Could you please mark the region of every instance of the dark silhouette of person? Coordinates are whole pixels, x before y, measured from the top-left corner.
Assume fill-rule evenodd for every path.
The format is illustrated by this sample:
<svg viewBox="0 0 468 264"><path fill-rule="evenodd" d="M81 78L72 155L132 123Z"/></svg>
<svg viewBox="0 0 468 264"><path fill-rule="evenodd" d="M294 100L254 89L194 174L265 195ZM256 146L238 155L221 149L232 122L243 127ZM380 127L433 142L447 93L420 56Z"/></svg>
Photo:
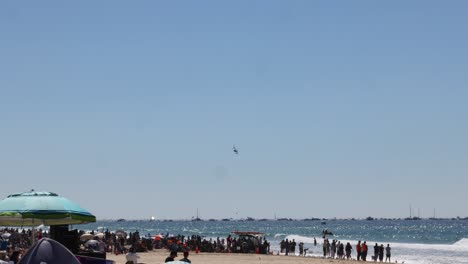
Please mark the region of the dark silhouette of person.
<svg viewBox="0 0 468 264"><path fill-rule="evenodd" d="M186 263L190 263L192 262L188 259L189 253L188 251L184 251L183 256L185 257L183 258L179 261L188 262Z"/></svg>
<svg viewBox="0 0 468 264"><path fill-rule="evenodd" d="M173 259L177 257L177 252L175 251L171 251L170 256L165 259L165 263L170 262L175 260Z"/></svg>

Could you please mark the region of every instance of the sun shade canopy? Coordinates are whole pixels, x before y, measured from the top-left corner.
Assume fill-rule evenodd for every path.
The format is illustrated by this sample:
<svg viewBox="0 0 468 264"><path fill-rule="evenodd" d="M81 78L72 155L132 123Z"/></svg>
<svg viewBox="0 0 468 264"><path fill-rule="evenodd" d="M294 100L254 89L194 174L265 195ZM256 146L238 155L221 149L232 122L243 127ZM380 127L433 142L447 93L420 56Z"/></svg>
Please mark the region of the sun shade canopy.
<svg viewBox="0 0 468 264"><path fill-rule="evenodd" d="M54 225L82 224L96 221L96 217L76 204L65 198L51 192L37 192L32 190L31 192L18 193L10 195L6 198L0 201L0 226L33 226L41 224L48 226Z"/></svg>

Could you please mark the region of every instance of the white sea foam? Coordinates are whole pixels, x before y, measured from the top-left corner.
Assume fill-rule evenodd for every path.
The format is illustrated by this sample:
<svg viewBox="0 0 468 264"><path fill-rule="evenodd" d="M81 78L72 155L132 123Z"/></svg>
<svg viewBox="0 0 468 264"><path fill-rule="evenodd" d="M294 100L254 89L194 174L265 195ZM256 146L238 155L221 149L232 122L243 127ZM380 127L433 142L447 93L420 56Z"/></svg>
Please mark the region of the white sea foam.
<svg viewBox="0 0 468 264"><path fill-rule="evenodd" d="M200 233L202 232L200 230L196 228L192 229L184 227L183 226L183 230L181 231L186 232L193 234Z"/></svg>
<svg viewBox="0 0 468 264"><path fill-rule="evenodd" d="M365 242L372 247L375 243L380 244L388 245L389 243L393 247L412 249L443 250L454 251L458 251L462 250L464 251L468 251L468 238L463 238L453 244L431 244L409 243L398 243L392 242L370 241ZM309 237L297 235L289 235L284 238L290 240L294 240L293 239L297 242L309 243L310 244L314 243L314 237ZM357 244L358 241L348 240L339 240L343 243L350 243L353 245ZM321 243L323 239L315 237L317 239L317 243Z"/></svg>
<svg viewBox="0 0 468 264"><path fill-rule="evenodd" d="M376 243L379 245L383 244L385 247L388 243L392 248L392 254L393 258L406 263L419 264L427 264L458 263L468 263L468 238L463 238L453 244L431 244L409 243L401 243L377 241L368 241L366 242L369 247L370 256L373 256L373 247ZM302 242L304 243L306 248L312 246L314 241L314 237L310 237L298 235L289 235L284 238L290 241L294 239L297 243ZM321 250L321 246L311 248L310 255L315 256L319 256L322 254ZM345 244L349 242L354 247L358 241L348 240L340 240L340 242ZM321 245L324 240L320 237L316 237L317 243ZM280 250L275 244L279 241L272 241L273 244L273 250Z"/></svg>
<svg viewBox="0 0 468 264"><path fill-rule="evenodd" d="M300 242L313 244L314 242L314 237L309 237L297 235L289 235L284 238L287 239L290 241L294 239L298 244ZM317 239L317 243L319 243L320 238L315 238Z"/></svg>
<svg viewBox="0 0 468 264"><path fill-rule="evenodd" d="M456 246L459 246L464 247L468 249L468 238L463 238L453 244Z"/></svg>
<svg viewBox="0 0 468 264"><path fill-rule="evenodd" d="M280 234L276 234L275 233L274 238L282 237L283 236L287 236L287 234L278 233Z"/></svg>

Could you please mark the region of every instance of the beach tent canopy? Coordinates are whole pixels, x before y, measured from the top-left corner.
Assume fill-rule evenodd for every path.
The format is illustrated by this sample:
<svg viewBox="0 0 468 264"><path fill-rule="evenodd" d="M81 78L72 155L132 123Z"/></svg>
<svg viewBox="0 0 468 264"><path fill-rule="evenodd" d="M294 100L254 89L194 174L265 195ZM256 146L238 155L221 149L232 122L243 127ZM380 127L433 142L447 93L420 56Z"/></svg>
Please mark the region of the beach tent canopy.
<svg viewBox="0 0 468 264"><path fill-rule="evenodd" d="M89 233L86 233L80 236L81 241L85 241L90 240L94 238L94 235Z"/></svg>
<svg viewBox="0 0 468 264"><path fill-rule="evenodd" d="M96 217L76 204L65 198L51 192L37 192L33 190L30 192L19 193L10 195L6 198L0 201L0 226L35 226L41 224L48 226L54 225L82 224L96 221Z"/></svg>
<svg viewBox="0 0 468 264"><path fill-rule="evenodd" d="M54 264L65 264L63 263L72 264L81 264L72 253L64 246L58 242L52 239L47 238L43 238L35 243L20 260L19 264L37 264L41 263Z"/></svg>
<svg viewBox="0 0 468 264"><path fill-rule="evenodd" d="M119 237L124 237L124 239L127 235L127 233L123 230L117 230L115 233L116 236Z"/></svg>
<svg viewBox="0 0 468 264"><path fill-rule="evenodd" d="M99 241L95 240L89 240L85 242L85 245L88 246L95 246L99 244Z"/></svg>

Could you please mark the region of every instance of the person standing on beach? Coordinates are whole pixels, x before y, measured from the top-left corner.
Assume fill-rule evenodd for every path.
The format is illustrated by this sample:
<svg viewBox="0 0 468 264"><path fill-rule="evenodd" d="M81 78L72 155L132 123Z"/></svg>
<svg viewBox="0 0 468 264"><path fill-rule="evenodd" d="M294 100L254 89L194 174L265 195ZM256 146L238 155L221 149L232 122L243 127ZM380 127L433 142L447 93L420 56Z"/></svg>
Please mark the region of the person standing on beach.
<svg viewBox="0 0 468 264"><path fill-rule="evenodd" d="M328 240L324 239L323 246L323 253L324 259L327 255L327 241Z"/></svg>
<svg viewBox="0 0 468 264"><path fill-rule="evenodd" d="M317 246L317 242L315 236L314 239L314 246Z"/></svg>
<svg viewBox="0 0 468 264"><path fill-rule="evenodd" d="M98 245L99 249L99 251L105 253L106 251L106 247L107 247L104 241L102 240L104 239L100 239L97 241L99 241Z"/></svg>
<svg viewBox="0 0 468 264"><path fill-rule="evenodd" d="M387 262L387 259L390 263L391 259L390 261L391 255L391 249L389 245L390 244L387 244L386 251L386 257L385 262Z"/></svg>
<svg viewBox="0 0 468 264"><path fill-rule="evenodd" d="M227 244L227 248L229 253L233 252L231 251L232 239L231 235L228 235L227 240L226 238Z"/></svg>
<svg viewBox="0 0 468 264"><path fill-rule="evenodd" d="M366 242L365 240L361 246L361 259L364 261L366 261L367 254L368 252L368 248L366 244Z"/></svg>
<svg viewBox="0 0 468 264"><path fill-rule="evenodd" d="M384 250L384 246L382 243L381 246L379 248L379 261L382 262L383 260L384 252L385 248Z"/></svg>
<svg viewBox="0 0 468 264"><path fill-rule="evenodd" d="M295 251L296 245L295 239L293 239L290 246L292 254L295 255Z"/></svg>
<svg viewBox="0 0 468 264"><path fill-rule="evenodd" d="M356 245L357 259L359 262L361 255L361 241L358 241L358 244Z"/></svg>
<svg viewBox="0 0 468 264"><path fill-rule="evenodd" d="M331 247L330 256L333 260L335 258L336 248L336 241L334 240L332 240Z"/></svg>
<svg viewBox="0 0 468 264"><path fill-rule="evenodd" d="M285 249L285 240L282 240L280 243L280 252L283 253Z"/></svg>
<svg viewBox="0 0 468 264"><path fill-rule="evenodd" d="M375 243L374 250L374 255L373 257L374 261L377 261L379 253L379 250L380 248L377 243Z"/></svg>
<svg viewBox="0 0 468 264"><path fill-rule="evenodd" d="M352 246L351 246L349 242L348 242L345 248L346 256L347 259L349 260L351 257Z"/></svg>
<svg viewBox="0 0 468 264"><path fill-rule="evenodd" d="M188 251L184 251L183 256L184 254L184 259L183 257L180 261L188 263L190 263L192 262L188 259L189 253Z"/></svg>
<svg viewBox="0 0 468 264"><path fill-rule="evenodd" d="M338 242L338 258L340 259L344 259L344 244L339 241Z"/></svg>
<svg viewBox="0 0 468 264"><path fill-rule="evenodd" d="M175 251L171 251L170 256L165 259L165 263L174 261L174 260L177 256L177 252Z"/></svg>

